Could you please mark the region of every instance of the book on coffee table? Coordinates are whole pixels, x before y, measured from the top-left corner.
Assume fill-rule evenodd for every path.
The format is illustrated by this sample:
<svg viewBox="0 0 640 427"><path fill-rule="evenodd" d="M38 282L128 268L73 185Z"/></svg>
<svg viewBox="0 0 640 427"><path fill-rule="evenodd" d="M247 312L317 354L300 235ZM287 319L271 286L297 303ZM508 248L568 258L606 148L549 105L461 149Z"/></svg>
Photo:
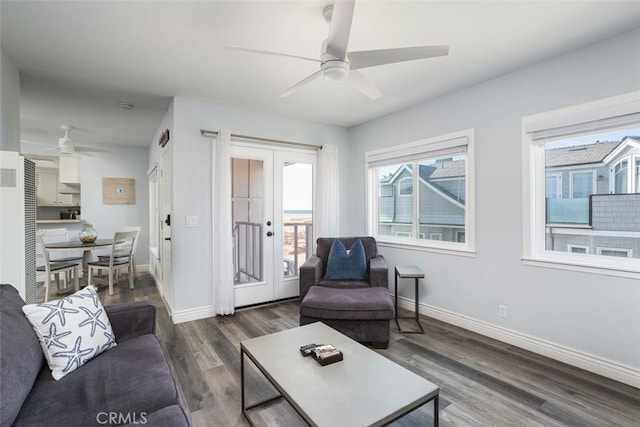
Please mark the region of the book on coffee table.
<svg viewBox="0 0 640 427"><path fill-rule="evenodd" d="M330 344L327 344L318 346L313 349L312 356L319 364L323 366L343 360L343 353L338 350L337 348Z"/></svg>

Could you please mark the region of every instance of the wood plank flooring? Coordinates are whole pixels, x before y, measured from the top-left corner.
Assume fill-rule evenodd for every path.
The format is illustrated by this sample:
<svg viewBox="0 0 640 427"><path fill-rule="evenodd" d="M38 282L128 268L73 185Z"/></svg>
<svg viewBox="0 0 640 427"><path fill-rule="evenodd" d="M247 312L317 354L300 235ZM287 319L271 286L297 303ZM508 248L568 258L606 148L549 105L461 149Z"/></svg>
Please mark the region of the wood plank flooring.
<svg viewBox="0 0 640 427"><path fill-rule="evenodd" d="M425 334L400 334L393 323L390 347L386 350L376 350L382 355L440 386L440 422L444 426L640 426L640 390L436 320L422 316ZM235 315L205 319L181 324L173 325L150 276L143 273L132 292L122 280L113 297L104 291L100 292L104 304L150 299L158 308L158 336L167 355L185 408L194 426L248 426L240 407L240 371L239 344L242 340L298 326L298 301L291 301L239 311ZM261 426L292 426L305 425L285 401L253 413L252 419ZM428 404L392 424L396 426L423 426L432 424L433 406ZM247 374L249 400L267 396L273 391L256 371ZM345 426L357 424L356 420L345 420ZM405 320L402 327L411 328L411 320Z"/></svg>

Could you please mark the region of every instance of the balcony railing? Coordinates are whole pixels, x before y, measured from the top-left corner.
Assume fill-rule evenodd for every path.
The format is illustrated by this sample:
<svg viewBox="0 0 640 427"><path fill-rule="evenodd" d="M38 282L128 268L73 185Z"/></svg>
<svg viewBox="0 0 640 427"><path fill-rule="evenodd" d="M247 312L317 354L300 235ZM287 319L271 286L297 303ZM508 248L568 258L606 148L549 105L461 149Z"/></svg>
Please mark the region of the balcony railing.
<svg viewBox="0 0 640 427"><path fill-rule="evenodd" d="M283 255L284 259L283 274L286 277L294 277L299 275L299 265L311 256L313 248L313 223L298 223L288 222L284 224L284 242ZM304 245L304 256L298 251L302 244Z"/></svg>
<svg viewBox="0 0 640 427"><path fill-rule="evenodd" d="M554 199L546 198L546 224L589 224L589 213L590 207L589 198L563 199Z"/></svg>
<svg viewBox="0 0 640 427"><path fill-rule="evenodd" d="M234 280L235 284L263 281L263 227L261 223L239 221L234 223L233 234L233 252ZM282 273L284 277L298 277L299 268L302 263L311 256L313 249L313 223L285 222L283 233L283 252L284 264Z"/></svg>

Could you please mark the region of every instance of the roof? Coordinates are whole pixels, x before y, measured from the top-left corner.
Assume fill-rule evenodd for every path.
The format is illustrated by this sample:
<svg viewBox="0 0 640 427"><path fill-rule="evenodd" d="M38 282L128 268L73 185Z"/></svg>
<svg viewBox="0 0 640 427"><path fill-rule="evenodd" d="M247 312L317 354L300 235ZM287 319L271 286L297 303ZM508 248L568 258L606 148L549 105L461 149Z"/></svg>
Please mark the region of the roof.
<svg viewBox="0 0 640 427"><path fill-rule="evenodd" d="M604 141L591 144L559 148L546 150L546 160L545 162L547 167L557 167L575 165L598 163L603 162L606 157L620 145L623 141Z"/></svg>

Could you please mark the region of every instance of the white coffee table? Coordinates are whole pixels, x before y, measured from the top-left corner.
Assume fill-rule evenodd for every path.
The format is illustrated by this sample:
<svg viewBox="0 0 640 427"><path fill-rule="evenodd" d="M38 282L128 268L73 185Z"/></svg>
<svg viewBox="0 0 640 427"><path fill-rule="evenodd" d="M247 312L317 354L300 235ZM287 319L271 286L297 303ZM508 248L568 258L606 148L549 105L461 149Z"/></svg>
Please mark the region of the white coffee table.
<svg viewBox="0 0 640 427"><path fill-rule="evenodd" d="M434 425L437 426L439 413L438 402L439 387L320 322L247 340L241 342L241 397L243 413L252 426L249 410L283 397L310 426L360 425L365 426L378 426L388 424L430 401L434 401ZM248 405L245 401L245 356L249 358L281 395ZM312 357L303 357L298 348L308 343L332 344L344 353L344 361L321 367Z"/></svg>

